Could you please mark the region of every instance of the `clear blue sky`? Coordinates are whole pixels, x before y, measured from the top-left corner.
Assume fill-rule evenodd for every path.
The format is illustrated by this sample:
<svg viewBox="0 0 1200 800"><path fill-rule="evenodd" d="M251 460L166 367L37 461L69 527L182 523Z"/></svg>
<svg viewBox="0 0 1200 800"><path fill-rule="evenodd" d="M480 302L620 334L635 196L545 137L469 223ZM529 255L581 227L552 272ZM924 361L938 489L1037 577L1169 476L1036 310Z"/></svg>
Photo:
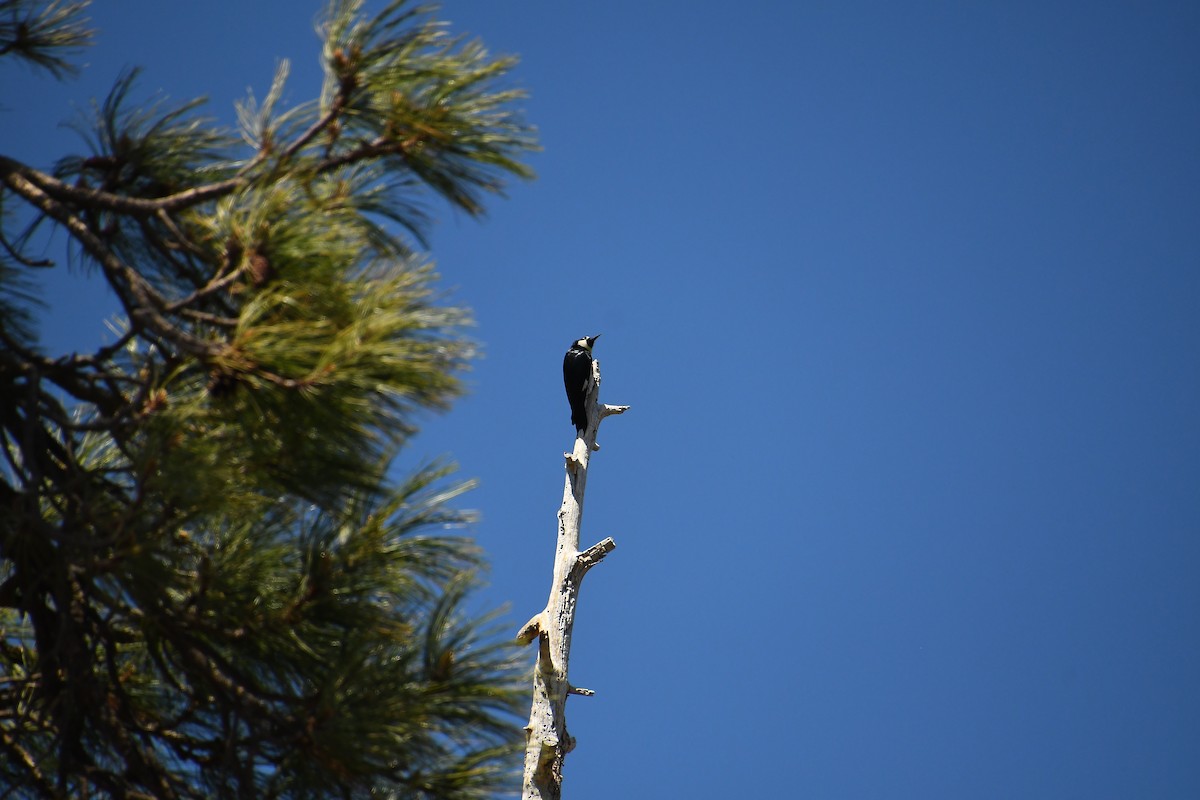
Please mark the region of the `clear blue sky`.
<svg viewBox="0 0 1200 800"><path fill-rule="evenodd" d="M482 604L509 604L513 631L546 601L569 423L558 363L572 338L602 331L603 399L634 409L604 424L588 487L584 545L612 534L619 547L587 580L578 614L571 678L599 695L570 701L568 720L579 747L567 760L567 798L1200 798L1200 5L1193 2L1033 2L567 3L446 0L442 16L498 51L523 57L514 79L532 94L524 106L546 149L532 160L540 179L516 186L481 225L441 208L432 251L457 301L474 307L486 356L469 376L473 393L444 418L431 419L408 458L452 454L482 485L469 499L484 515L474 532L494 563ZM249 85L263 96L279 55L293 59L292 100L317 91L316 1L98 4L94 16L103 30L85 78L62 86L4 66L0 150L43 166L78 143L56 125L133 63L147 67L141 88L181 99L204 93L225 120ZM104 299L56 281L47 290L52 344L96 341Z"/></svg>

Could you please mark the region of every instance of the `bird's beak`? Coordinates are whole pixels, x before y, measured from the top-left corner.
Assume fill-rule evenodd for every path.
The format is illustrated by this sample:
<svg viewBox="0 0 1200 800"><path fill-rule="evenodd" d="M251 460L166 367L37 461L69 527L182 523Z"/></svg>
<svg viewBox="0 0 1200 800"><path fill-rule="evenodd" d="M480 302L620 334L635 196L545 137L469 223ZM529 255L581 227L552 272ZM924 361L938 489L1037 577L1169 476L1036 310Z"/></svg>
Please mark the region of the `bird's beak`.
<svg viewBox="0 0 1200 800"><path fill-rule="evenodd" d="M589 346L589 347L595 344L595 340L599 338L601 334L596 335L588 338Z"/></svg>

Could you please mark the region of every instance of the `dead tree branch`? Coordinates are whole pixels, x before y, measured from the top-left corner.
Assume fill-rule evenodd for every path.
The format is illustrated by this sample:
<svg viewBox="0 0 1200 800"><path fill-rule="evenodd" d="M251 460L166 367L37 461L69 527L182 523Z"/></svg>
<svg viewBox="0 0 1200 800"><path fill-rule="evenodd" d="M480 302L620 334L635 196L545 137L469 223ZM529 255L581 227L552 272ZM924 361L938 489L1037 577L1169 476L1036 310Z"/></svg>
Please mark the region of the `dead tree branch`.
<svg viewBox="0 0 1200 800"><path fill-rule="evenodd" d="M629 406L600 405L597 401L600 383L599 361L593 361L593 385L587 399L588 423L582 435L577 438L572 452L565 455L566 476L563 500L558 513L558 534L552 586L546 608L522 627L517 637L523 644L538 639L538 656L534 676L534 693L527 733L527 743L523 790L523 800L559 800L561 796L562 770L565 757L574 747L574 740L566 731L565 706L567 695L593 696L593 691L572 686L568 681L568 664L575 609L583 576L617 546L612 538L607 538L581 552L579 546L581 520L590 453L599 449L595 439L600 421L607 416L623 413Z"/></svg>

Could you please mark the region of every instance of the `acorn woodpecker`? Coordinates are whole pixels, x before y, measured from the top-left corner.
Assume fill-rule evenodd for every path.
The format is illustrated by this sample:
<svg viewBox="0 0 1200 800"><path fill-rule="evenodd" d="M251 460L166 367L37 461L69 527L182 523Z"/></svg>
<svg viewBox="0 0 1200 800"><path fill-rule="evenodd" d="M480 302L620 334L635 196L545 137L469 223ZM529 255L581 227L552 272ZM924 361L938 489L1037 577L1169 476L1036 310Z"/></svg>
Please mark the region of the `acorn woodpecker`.
<svg viewBox="0 0 1200 800"><path fill-rule="evenodd" d="M571 420L580 436L587 426L586 401L588 393L592 386L592 348L599 334L595 336L584 337L575 341L565 354L563 365L564 382L567 396L571 409Z"/></svg>

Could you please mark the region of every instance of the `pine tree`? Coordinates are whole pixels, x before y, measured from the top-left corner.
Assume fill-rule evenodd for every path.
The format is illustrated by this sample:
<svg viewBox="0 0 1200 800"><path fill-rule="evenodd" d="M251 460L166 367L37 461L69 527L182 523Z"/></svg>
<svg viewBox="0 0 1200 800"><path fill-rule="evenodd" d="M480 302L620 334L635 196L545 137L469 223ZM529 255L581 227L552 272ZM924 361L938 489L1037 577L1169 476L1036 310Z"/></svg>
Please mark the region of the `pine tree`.
<svg viewBox="0 0 1200 800"><path fill-rule="evenodd" d="M205 118L199 103L137 102L136 72L122 76L91 118L77 122L88 149L41 170L0 153L0 783L15 797L241 798L362 797L460 798L488 795L508 780L525 687L507 646L463 610L481 558L468 540L443 530L465 521L452 502L465 489L442 464L426 465L404 480L389 479L389 467L414 430L415 412L445 408L462 389L457 374L472 355L465 311L443 304L424 250L423 192L476 216L509 177L529 175L520 158L535 145L503 80L513 59L491 57L479 43L452 36L426 12L397 1L371 17L353 0L333 0L321 26L325 82L316 101L281 108L287 65L282 64L266 97L240 104L236 131ZM82 266L101 274L124 310L106 343L89 352L46 354L36 338L31 271L53 265L28 255L47 230L63 231ZM92 42L83 2L0 0L0 52L60 79L72 73L74 52Z"/></svg>

